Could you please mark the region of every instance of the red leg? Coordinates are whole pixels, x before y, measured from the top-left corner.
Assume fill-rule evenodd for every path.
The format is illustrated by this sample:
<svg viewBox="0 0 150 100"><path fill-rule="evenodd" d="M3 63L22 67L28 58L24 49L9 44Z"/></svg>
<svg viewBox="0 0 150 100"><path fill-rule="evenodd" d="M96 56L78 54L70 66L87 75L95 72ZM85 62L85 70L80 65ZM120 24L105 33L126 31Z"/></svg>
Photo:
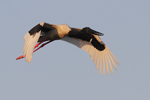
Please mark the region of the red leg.
<svg viewBox="0 0 150 100"><path fill-rule="evenodd" d="M39 48L38 46L42 43L44 42L37 43L34 48L38 47L37 49L34 50L33 52L34 52L43 47L47 44L53 41L49 41L45 43L40 46ZM24 58L23 56L24 55L20 56L17 58L15 59L18 60Z"/></svg>
<svg viewBox="0 0 150 100"><path fill-rule="evenodd" d="M38 47L41 43L42 43L44 42L40 42L36 44L34 48Z"/></svg>
<svg viewBox="0 0 150 100"><path fill-rule="evenodd" d="M47 44L53 41L49 41L43 44L39 47L32 52L34 52L43 47Z"/></svg>

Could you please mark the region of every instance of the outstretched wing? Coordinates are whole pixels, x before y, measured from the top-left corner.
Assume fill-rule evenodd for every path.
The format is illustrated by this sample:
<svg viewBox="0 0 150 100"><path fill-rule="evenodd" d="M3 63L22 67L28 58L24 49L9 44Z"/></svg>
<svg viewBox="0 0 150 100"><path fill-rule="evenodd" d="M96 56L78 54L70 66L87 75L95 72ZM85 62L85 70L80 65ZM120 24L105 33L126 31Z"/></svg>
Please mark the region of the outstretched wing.
<svg viewBox="0 0 150 100"><path fill-rule="evenodd" d="M100 43L96 43L95 42L95 47L92 43L92 40L89 41L89 42L85 40L80 39L71 37L67 37L67 36L62 39L63 40L67 42L71 43L84 50L90 54L90 57L96 65L96 69L98 69L99 66L99 74L101 73L101 69L103 69L103 74L105 74L105 67L108 75L109 73L109 67L110 69L110 70L113 74L112 64L117 71L117 68L114 62L115 61L118 65L119 63L115 57L108 48L107 46L102 43L102 45L100 42L103 42L101 41L96 41L99 42ZM93 36L96 38L99 38L99 40L101 39L97 36ZM99 44L100 48L100 50L97 48ZM104 45L104 47L101 46Z"/></svg>
<svg viewBox="0 0 150 100"><path fill-rule="evenodd" d="M30 62L29 63L31 62L33 53L34 47L42 34L43 32L43 35L47 33L49 31L55 28L53 26L52 24L48 24L43 22L39 24L34 27L27 33L26 34L24 37L25 43L24 42L23 53L23 57L25 57L26 62Z"/></svg>

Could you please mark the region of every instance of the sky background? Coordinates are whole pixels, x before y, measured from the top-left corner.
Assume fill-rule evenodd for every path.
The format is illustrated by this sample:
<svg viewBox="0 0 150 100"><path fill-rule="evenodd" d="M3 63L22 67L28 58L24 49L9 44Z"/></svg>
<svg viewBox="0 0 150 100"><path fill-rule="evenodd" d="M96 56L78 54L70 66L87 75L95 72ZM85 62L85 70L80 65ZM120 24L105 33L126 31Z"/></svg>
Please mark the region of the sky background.
<svg viewBox="0 0 150 100"><path fill-rule="evenodd" d="M77 0L0 0L0 25L1 37L0 42L1 46L0 59L0 100L150 100L150 73L149 75L150 67L150 45L149 47L150 39L150 0ZM101 38L118 60L121 65L117 65L118 71L116 71L113 67L114 73L109 75L105 74L105 75L99 74L98 70L96 70L95 65L89 56L89 54L73 45L60 40L53 42L45 46L45 47L34 53L33 58L31 63L26 63L24 59L16 61L15 59L23 53L23 47L24 43L23 36L33 27L42 21L53 24L67 24L72 27L82 28L87 26L105 34Z"/></svg>

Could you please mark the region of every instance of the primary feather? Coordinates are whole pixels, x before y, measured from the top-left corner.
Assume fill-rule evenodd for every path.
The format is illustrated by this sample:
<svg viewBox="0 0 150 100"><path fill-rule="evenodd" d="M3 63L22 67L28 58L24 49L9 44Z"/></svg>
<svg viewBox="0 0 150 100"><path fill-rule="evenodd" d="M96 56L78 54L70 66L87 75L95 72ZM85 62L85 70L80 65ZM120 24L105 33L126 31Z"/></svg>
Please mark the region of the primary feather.
<svg viewBox="0 0 150 100"><path fill-rule="evenodd" d="M105 65L106 67L107 74L109 74L109 69L110 67L110 70L113 74L113 70L111 64L113 65L116 70L117 70L117 68L114 62L115 61L118 65L119 63L112 53L110 51L106 45L105 44L105 49L102 51L97 50L90 42L83 41L83 40L70 37L65 37L61 40L63 40L67 42L71 43L84 50L88 53L90 54L90 58L92 59L96 66L96 68L97 70L99 66L99 75L101 72L101 67L102 65L103 73L104 75L105 73ZM108 67L109 65L109 68Z"/></svg>

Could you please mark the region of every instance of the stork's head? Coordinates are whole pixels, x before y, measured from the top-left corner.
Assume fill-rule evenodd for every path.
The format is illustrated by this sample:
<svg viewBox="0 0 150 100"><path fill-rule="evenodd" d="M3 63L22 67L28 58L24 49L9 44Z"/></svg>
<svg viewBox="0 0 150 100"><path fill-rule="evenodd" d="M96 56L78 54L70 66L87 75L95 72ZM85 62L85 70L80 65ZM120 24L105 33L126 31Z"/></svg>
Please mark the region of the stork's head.
<svg viewBox="0 0 150 100"><path fill-rule="evenodd" d="M101 36L105 34L102 34L104 33L98 32L94 30L89 27L85 27L80 31L83 32L90 34L93 34Z"/></svg>

